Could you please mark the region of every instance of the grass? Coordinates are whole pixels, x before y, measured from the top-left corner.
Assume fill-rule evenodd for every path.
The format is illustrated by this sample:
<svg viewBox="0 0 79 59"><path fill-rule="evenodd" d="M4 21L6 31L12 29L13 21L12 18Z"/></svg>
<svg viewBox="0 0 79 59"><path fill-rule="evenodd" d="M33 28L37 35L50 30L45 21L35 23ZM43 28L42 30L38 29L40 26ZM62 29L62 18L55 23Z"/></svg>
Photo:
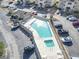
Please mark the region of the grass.
<svg viewBox="0 0 79 59"><path fill-rule="evenodd" d="M5 47L3 42L0 42L0 57L3 56Z"/></svg>

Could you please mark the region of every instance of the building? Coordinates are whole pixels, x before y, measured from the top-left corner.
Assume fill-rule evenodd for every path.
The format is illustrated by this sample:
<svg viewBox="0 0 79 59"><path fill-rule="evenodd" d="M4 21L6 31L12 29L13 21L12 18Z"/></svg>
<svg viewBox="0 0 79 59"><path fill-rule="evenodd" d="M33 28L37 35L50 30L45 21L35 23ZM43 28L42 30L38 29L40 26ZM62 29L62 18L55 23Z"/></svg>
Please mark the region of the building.
<svg viewBox="0 0 79 59"><path fill-rule="evenodd" d="M57 2L60 0L36 0L35 2L38 6L39 7L43 7L41 8L52 6Z"/></svg>
<svg viewBox="0 0 79 59"><path fill-rule="evenodd" d="M38 59L67 59L69 58L65 58L64 53L63 53L61 48L60 48L58 43L56 39L57 39L55 36L55 34L50 25L48 21L49 20L41 17L35 16L32 17L27 20L30 20L22 24L22 26L28 29L32 32L33 38L32 39L34 46L35 44L36 50L35 48L36 54Z"/></svg>
<svg viewBox="0 0 79 59"><path fill-rule="evenodd" d="M65 11L78 11L79 9L79 0L60 0L59 4L58 2L58 7L64 10Z"/></svg>

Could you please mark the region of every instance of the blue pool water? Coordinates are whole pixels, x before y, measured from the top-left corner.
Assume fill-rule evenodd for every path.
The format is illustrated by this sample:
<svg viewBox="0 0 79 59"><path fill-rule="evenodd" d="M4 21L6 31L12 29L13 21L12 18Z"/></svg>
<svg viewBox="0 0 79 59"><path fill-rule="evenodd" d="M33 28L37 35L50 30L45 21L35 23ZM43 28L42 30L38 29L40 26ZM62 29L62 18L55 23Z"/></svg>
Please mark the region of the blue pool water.
<svg viewBox="0 0 79 59"><path fill-rule="evenodd" d="M45 43L47 47L51 47L54 46L53 40L45 40L44 43Z"/></svg>
<svg viewBox="0 0 79 59"><path fill-rule="evenodd" d="M34 21L31 25L37 32L41 38L47 38L52 37L52 34L47 22L48 21L36 20L38 21ZM54 44L53 40L44 40L44 42L47 47L51 47L55 45Z"/></svg>
<svg viewBox="0 0 79 59"><path fill-rule="evenodd" d="M53 36L51 35L51 31L50 30L47 22L43 21L39 20L41 21L36 21L32 23L32 27L37 31L40 37L44 37L44 38Z"/></svg>

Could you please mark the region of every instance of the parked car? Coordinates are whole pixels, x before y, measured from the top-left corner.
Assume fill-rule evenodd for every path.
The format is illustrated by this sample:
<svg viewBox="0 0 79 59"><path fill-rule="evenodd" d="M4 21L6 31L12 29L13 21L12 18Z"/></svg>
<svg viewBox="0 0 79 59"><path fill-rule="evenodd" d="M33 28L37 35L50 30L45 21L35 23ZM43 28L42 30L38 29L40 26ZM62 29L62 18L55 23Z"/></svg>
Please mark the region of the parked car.
<svg viewBox="0 0 79 59"><path fill-rule="evenodd" d="M38 13L37 16L43 17L46 18L48 16L45 14Z"/></svg>
<svg viewBox="0 0 79 59"><path fill-rule="evenodd" d="M55 14L60 15L61 15L61 13L58 9Z"/></svg>
<svg viewBox="0 0 79 59"><path fill-rule="evenodd" d="M62 25L60 24L61 25L56 25L54 26L58 29L62 29Z"/></svg>
<svg viewBox="0 0 79 59"><path fill-rule="evenodd" d="M35 48L35 46L33 44L32 46L28 46L24 48L24 50L26 53L29 52L33 51Z"/></svg>
<svg viewBox="0 0 79 59"><path fill-rule="evenodd" d="M53 23L56 28L58 29L62 29L63 28L61 22L59 21L54 21Z"/></svg>
<svg viewBox="0 0 79 59"><path fill-rule="evenodd" d="M69 35L68 37L62 37L61 40L62 41L64 45L71 46L72 46L72 39Z"/></svg>
<svg viewBox="0 0 79 59"><path fill-rule="evenodd" d="M12 4L14 2L9 2L9 4Z"/></svg>
<svg viewBox="0 0 79 59"><path fill-rule="evenodd" d="M35 12L32 13L33 15L37 15L37 13Z"/></svg>
<svg viewBox="0 0 79 59"><path fill-rule="evenodd" d="M19 28L19 24L18 23L16 24L11 25L11 30L17 30L15 29Z"/></svg>
<svg viewBox="0 0 79 59"><path fill-rule="evenodd" d="M61 37L65 37L69 36L69 35L68 31L67 31L63 29L58 29L58 33Z"/></svg>
<svg viewBox="0 0 79 59"><path fill-rule="evenodd" d="M67 15L67 20L72 21L73 22L78 20L75 16L71 15L69 15L68 17Z"/></svg>
<svg viewBox="0 0 79 59"><path fill-rule="evenodd" d="M79 57L71 57L71 59L79 59Z"/></svg>
<svg viewBox="0 0 79 59"><path fill-rule="evenodd" d="M75 28L78 28L79 26L79 21L76 21L72 23Z"/></svg>
<svg viewBox="0 0 79 59"><path fill-rule="evenodd" d="M67 37L62 37L61 41L62 39L62 42L66 42L67 43L72 42L72 38L69 36Z"/></svg>

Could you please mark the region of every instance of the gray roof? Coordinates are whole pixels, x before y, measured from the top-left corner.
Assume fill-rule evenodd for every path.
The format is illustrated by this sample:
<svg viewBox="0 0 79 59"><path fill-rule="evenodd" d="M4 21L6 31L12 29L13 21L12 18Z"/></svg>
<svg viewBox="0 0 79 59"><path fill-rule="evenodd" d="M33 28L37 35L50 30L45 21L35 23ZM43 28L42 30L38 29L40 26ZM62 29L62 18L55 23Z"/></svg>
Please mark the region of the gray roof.
<svg viewBox="0 0 79 59"><path fill-rule="evenodd" d="M15 12L14 15L16 15L20 18L23 18L23 21L27 21L30 17L31 19L31 15L32 16L30 12L27 12L19 10Z"/></svg>

